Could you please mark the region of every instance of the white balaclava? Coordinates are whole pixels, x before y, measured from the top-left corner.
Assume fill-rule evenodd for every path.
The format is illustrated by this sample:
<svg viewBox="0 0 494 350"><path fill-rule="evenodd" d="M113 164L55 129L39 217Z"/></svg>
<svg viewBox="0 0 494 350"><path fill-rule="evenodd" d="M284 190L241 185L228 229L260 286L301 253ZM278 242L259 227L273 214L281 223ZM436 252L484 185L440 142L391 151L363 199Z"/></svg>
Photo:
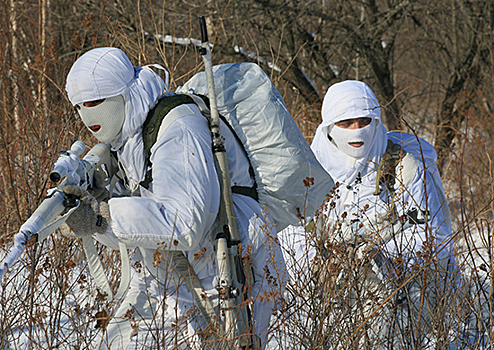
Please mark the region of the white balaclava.
<svg viewBox="0 0 494 350"><path fill-rule="evenodd" d="M83 121L97 139L103 142L109 142L114 150L118 150L123 159L129 159L133 166L129 167L127 175L133 183L139 183L144 177L146 170L144 164L144 151L141 132L143 124L149 111L155 106L159 99L168 88L168 72L158 65L134 67L123 51L116 48L106 47L93 49L82 55L73 65L67 76L66 90L70 101L74 106L80 106L80 114ZM84 109L83 102L95 101L105 99L104 102L95 107L88 107ZM166 76L166 82L150 68L152 66L163 69ZM100 130L91 130L91 126L101 126Z"/></svg>
<svg viewBox="0 0 494 350"><path fill-rule="evenodd" d="M125 103L122 95L118 95L116 96L107 98L101 103L96 106L87 107L82 103L77 104L78 108L78 112L84 124L100 142L110 142L116 139L120 135L125 119Z"/></svg>
<svg viewBox="0 0 494 350"><path fill-rule="evenodd" d="M372 119L370 124L362 128L356 129L347 129L341 128L333 124L328 127L328 134L339 149L351 157L356 159L360 159L367 155L372 146L373 141L376 131L377 123ZM350 145L350 143L357 143L362 141L363 145L357 148Z"/></svg>
<svg viewBox="0 0 494 350"><path fill-rule="evenodd" d="M348 80L332 85L328 90L324 98L321 112L322 116L322 122L318 127L311 147L320 163L335 180L350 185L359 176L364 177L371 169L375 169L385 151L387 143L387 133L381 121L381 109L376 97L370 88L364 82ZM359 129L345 129L334 126L337 121L367 117L372 118L371 124ZM361 147L355 148L347 143L364 142Z"/></svg>

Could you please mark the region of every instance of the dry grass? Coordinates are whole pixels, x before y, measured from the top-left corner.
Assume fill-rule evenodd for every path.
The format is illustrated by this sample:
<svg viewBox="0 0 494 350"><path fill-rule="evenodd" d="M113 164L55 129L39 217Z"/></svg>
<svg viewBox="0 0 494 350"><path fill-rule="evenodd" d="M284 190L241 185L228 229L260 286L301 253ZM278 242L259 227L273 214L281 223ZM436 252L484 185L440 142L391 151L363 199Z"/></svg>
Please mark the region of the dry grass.
<svg viewBox="0 0 494 350"><path fill-rule="evenodd" d="M269 339L271 348L292 349L358 349L362 348L421 349L431 343L436 350L451 347L470 349L494 348L494 300L493 296L494 248L493 236L494 174L491 162L492 150L489 144L494 130L491 125L491 106L487 102L471 111L465 111L465 119L443 171L446 191L451 204L455 250L458 268L444 283L445 271L432 264L405 272L389 271L390 277L385 285L377 280L372 268L373 252L365 252L358 257L332 240L333 231L317 231L302 242L316 248L315 256L301 255L288 262L293 275L274 313ZM0 67L0 224L0 262L11 248L13 235L41 202L51 184L48 176L58 151L65 149L74 141L80 139L90 145L94 142L74 113L64 95L64 80L69 68L80 53L94 46L113 45L125 49L135 64L162 63L173 74L172 89L202 68L194 48L190 46L167 45L143 35L143 23L151 23L155 32L195 38L195 17L179 8L152 14L136 8L133 1L125 1L114 7L94 2L67 4L61 1L53 11L53 23L41 15L41 7L33 9L11 0L12 9L1 14ZM74 349L85 349L98 335L106 313L111 314L115 306L102 301L91 278L79 241L66 238L57 233L45 241L28 247L25 254L6 276L0 288L0 349ZM304 136L310 142L319 120L319 106L311 106L275 73L271 72ZM427 138L435 132L430 110L423 112L420 104L409 104L404 107L414 119L410 121L420 135ZM119 283L119 255L104 247L98 247L114 288ZM399 303L410 298L419 299L415 321L404 324L398 318ZM392 335L399 334L399 341L393 340L383 326L393 325ZM165 16L179 23L173 30L166 26ZM479 91L479 100L490 101L489 91ZM217 62L240 58L222 53ZM416 86L400 87L411 94ZM170 335L157 330L161 341ZM23 29L37 27L34 35ZM433 290L433 303L426 297ZM48 6L49 2L41 1L39 6ZM228 31L219 24L219 32ZM295 254L288 245L288 255ZM438 99L436 93L428 99Z"/></svg>

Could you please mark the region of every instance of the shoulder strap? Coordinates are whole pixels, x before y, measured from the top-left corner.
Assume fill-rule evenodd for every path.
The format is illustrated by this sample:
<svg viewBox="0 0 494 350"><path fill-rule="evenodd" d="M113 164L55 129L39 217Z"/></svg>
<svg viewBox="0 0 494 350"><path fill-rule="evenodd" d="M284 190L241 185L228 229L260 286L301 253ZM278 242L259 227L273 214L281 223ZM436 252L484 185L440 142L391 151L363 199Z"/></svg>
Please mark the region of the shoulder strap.
<svg viewBox="0 0 494 350"><path fill-rule="evenodd" d="M158 104L149 112L143 125L142 135L145 154L145 164L148 169L144 180L139 184L147 189L152 180L152 172L150 168L150 163L151 149L157 140L159 130L163 120L170 111L176 107L185 104L195 103L189 96L181 94L166 96L159 100Z"/></svg>
<svg viewBox="0 0 494 350"><path fill-rule="evenodd" d="M208 118L209 108L209 100L207 96L201 95L194 96L187 94L177 94L162 98L154 108L149 112L143 127L142 135L143 139L145 154L145 164L148 169L144 180L139 184L147 189L152 181L152 170L150 169L150 163L151 149L157 140L159 131L164 120L171 110L183 104L188 104L192 103L196 104L204 115ZM239 186L232 186L232 193L246 195L258 201L257 185L254 171L249 157L241 141L236 133L224 116L220 115L221 120L225 123L232 133L241 147L249 162L249 173L254 181L253 187Z"/></svg>
<svg viewBox="0 0 494 350"><path fill-rule="evenodd" d="M403 159L406 154L401 145L393 143L392 141L388 139L387 147L385 152L382 157L377 170L376 183L376 189L373 195L379 195L381 192L380 185L385 184L390 192L392 198L395 193L395 188L396 168L401 159Z"/></svg>

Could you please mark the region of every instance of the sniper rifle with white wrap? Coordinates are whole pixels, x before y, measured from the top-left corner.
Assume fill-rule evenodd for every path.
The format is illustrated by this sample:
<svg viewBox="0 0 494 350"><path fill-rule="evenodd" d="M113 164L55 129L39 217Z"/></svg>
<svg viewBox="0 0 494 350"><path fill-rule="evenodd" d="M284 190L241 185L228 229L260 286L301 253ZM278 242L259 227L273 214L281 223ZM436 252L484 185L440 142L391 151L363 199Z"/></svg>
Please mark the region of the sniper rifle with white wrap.
<svg viewBox="0 0 494 350"><path fill-rule="evenodd" d="M108 174L113 169L110 148L107 144L99 143L92 148L83 159L78 159L85 151L86 147L82 141L77 141L72 145L70 150L63 151L59 153L59 158L55 163L53 171L50 174L50 180L56 183L59 182L58 186L49 190L47 196L34 212L22 226L19 231L14 237L14 245L4 261L0 263L0 282L2 281L5 273L15 262L24 251L28 242L33 239L37 242L41 242L45 239L64 223L68 216L79 206L80 202L78 199L67 198L63 190L64 186L73 185L78 186L84 189L90 189L93 184L94 171L99 168ZM92 236L87 237L92 241Z"/></svg>
<svg viewBox="0 0 494 350"><path fill-rule="evenodd" d="M227 155L220 129L220 120L217 105L212 66L212 62L210 46L208 39L205 17L199 17L202 43L199 51L204 62L210 103L210 128L212 136L213 152L220 185L220 203L219 216L221 232L212 232L216 234L217 246L218 273L219 285L220 311L223 316L224 322L222 326L222 336L224 340L221 349L240 349L244 348L255 349L259 347L257 337L252 335L252 330L250 325L249 314L244 297L244 288L246 280L243 269L239 246L241 242L234 210Z"/></svg>

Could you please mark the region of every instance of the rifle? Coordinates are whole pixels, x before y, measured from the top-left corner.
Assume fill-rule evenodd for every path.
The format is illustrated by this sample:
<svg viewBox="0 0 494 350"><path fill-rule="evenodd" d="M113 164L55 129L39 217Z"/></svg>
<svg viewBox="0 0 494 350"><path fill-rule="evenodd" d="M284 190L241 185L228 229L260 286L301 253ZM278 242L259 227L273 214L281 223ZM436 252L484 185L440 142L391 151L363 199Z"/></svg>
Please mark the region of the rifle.
<svg viewBox="0 0 494 350"><path fill-rule="evenodd" d="M55 232L78 207L80 203L79 199L74 200L67 197L62 189L69 185L75 185L87 190L93 186L93 178L95 170L105 171L109 179L115 168L110 152L109 145L101 143L94 146L82 160L78 158L84 153L86 147L82 141L76 141L69 150L60 152L59 156L49 177L52 182L59 183L58 186L49 190L47 196L25 223L21 227L19 231L14 237L14 246L0 266L0 283L5 273L25 250L27 242L31 240L42 241ZM113 294L106 278L101 278L102 267L94 247L93 237L83 238L84 249L88 258L93 276L101 276L96 282L99 288L111 298Z"/></svg>
<svg viewBox="0 0 494 350"><path fill-rule="evenodd" d="M243 270L241 253L238 248L241 242L234 210L226 149L223 143L220 127L220 120L217 106L212 67L211 51L207 33L205 18L199 16L202 42L199 52L204 62L210 103L210 128L212 136L213 153L215 160L216 170L219 178L221 194L220 198L219 219L222 231L216 234L218 268L220 307L220 314L224 316L224 321L222 325L222 335L224 340L221 349L238 349L243 348L258 349L259 345L257 337L252 335L247 307L244 296L245 275Z"/></svg>

